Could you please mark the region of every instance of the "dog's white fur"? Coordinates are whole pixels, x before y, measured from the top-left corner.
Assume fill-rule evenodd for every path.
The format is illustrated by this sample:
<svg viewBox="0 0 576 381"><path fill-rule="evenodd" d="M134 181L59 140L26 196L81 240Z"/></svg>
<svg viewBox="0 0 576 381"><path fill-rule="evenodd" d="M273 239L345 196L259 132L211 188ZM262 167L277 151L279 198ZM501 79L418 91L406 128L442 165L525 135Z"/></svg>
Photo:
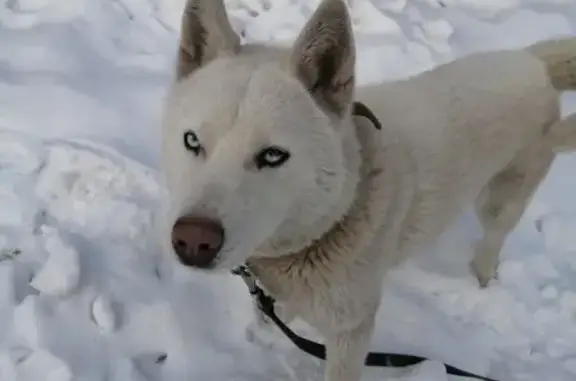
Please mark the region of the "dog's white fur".
<svg viewBox="0 0 576 381"><path fill-rule="evenodd" d="M324 0L304 28L293 47L285 50L255 45L242 45L228 22L222 0L189 0L183 17L177 78L166 103L163 137L164 172L171 197L170 223L183 214L195 213L221 220L227 236L215 268L227 270L246 261L267 290L281 303L284 320L298 315L324 335L327 348L326 381L359 381L380 299L381 280L386 270L406 258L413 249L433 242L468 203L475 202L484 230L471 266L483 287L494 277L504 239L520 218L536 187L546 174L557 151L576 147L576 115L560 121L559 92L576 87L576 39L542 42L521 50L474 54L405 80L354 89L355 47L347 8L341 0ZM287 148L292 156L281 168L258 170L252 160L256 152L270 144ZM349 115L354 99L366 103L382 121L383 131L376 130L367 119ZM206 154L196 157L185 149L182 136L186 129L197 132Z"/></svg>

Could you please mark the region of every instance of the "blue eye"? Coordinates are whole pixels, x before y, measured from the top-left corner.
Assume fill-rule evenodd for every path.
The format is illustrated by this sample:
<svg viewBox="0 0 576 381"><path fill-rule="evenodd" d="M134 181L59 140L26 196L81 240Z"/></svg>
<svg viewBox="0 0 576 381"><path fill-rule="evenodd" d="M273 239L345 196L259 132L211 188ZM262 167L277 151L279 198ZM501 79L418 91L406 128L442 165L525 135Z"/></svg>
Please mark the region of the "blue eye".
<svg viewBox="0 0 576 381"><path fill-rule="evenodd" d="M255 156L254 160L256 165L259 170L266 167L271 168L275 168L279 167L285 163L290 157L290 152L282 148L276 146L272 146L261 150Z"/></svg>

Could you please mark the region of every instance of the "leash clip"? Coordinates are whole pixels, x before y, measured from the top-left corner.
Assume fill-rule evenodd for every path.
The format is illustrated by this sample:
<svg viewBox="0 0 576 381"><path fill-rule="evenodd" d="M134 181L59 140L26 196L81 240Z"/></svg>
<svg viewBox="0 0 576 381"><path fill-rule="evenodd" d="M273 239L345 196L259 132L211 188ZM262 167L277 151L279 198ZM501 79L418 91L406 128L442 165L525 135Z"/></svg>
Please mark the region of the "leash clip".
<svg viewBox="0 0 576 381"><path fill-rule="evenodd" d="M252 273L251 273L246 265L241 265L231 271L232 274L240 276L246 285L259 310L269 317L275 316L274 309L275 299L264 292L264 290L257 285L256 279Z"/></svg>
<svg viewBox="0 0 576 381"><path fill-rule="evenodd" d="M246 285L251 295L259 294L259 287L257 286L255 277L251 273L245 265L241 265L232 270L232 274L240 276Z"/></svg>

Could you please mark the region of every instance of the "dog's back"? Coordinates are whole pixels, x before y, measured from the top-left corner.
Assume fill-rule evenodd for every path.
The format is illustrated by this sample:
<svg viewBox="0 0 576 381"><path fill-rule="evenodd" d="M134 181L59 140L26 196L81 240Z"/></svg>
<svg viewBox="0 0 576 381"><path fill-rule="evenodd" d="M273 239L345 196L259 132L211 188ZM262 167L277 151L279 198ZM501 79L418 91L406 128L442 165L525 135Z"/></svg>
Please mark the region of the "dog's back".
<svg viewBox="0 0 576 381"><path fill-rule="evenodd" d="M414 162L417 189L400 238L404 257L414 249L433 242L471 201L476 200L476 209L484 229L484 236L477 245L472 267L483 286L494 276L500 250L508 233L512 230L522 215L532 196L549 169L556 152L576 149L576 115L560 121L560 91L576 89L576 38L541 41L524 49L473 54L404 81L382 84L362 89L356 94L360 99L373 106L386 128L391 129L406 146Z"/></svg>
<svg viewBox="0 0 576 381"><path fill-rule="evenodd" d="M550 83L543 63L529 54L521 51L482 53L460 59L404 81L380 85L359 90L357 96L368 104L373 105L385 128L393 130L407 147L416 162L418 191L417 202L413 205L404 239L419 241L437 237L440 232L461 209L463 204L474 198L493 175L508 164L521 149L542 135L546 126L558 118L558 93Z"/></svg>

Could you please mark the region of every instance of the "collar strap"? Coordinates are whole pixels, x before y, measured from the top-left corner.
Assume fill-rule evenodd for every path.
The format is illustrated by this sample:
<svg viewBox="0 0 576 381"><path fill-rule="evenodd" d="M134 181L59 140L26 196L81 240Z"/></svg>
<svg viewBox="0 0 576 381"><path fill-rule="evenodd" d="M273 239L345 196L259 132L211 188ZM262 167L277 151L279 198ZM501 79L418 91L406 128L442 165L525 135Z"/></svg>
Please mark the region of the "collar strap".
<svg viewBox="0 0 576 381"><path fill-rule="evenodd" d="M380 121L368 106L361 102L357 101L353 103L352 114L354 116L360 116L365 118L369 120L377 130L382 130L382 125Z"/></svg>

